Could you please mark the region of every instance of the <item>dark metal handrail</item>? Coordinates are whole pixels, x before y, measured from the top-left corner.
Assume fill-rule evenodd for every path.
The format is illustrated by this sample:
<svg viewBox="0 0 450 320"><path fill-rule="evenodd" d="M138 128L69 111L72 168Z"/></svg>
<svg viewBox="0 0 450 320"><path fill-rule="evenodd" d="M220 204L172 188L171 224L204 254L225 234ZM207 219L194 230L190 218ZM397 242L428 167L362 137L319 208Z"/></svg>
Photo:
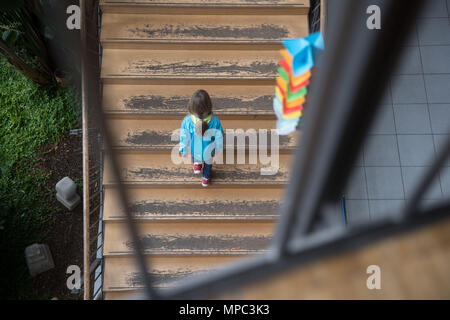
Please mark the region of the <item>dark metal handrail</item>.
<svg viewBox="0 0 450 320"><path fill-rule="evenodd" d="M100 72L100 51L98 37L99 16L98 12L99 8L98 0L80 0L81 16L81 46L82 50L81 69L82 105L83 163L83 268L83 276L82 280L84 300L97 299L101 294L101 285L96 285L103 275L103 259L102 255L103 239L103 223L102 218L103 200L102 177L103 164L101 150L101 131L95 120L96 109L100 107L100 84L98 76Z"/></svg>

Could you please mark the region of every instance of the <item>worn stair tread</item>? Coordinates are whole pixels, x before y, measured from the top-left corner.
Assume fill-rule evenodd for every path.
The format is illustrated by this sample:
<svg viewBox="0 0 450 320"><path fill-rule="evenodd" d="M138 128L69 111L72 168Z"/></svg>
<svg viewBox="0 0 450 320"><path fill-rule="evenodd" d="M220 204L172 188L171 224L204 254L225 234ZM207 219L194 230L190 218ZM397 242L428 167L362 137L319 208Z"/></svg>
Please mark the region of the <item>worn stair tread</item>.
<svg viewBox="0 0 450 320"><path fill-rule="evenodd" d="M448 273L450 262L450 224L448 220L391 238L360 248L355 251L343 253L291 269L274 277L270 277L255 284L226 292L215 298L224 299L247 299L251 300L266 299L395 299L448 299L450 295L450 280ZM369 290L360 284L367 280L366 269L374 261L381 261L385 286L383 290ZM108 292L106 298L111 299L125 299L133 294L139 294L138 288L124 288L124 291ZM412 277L415 281L411 282Z"/></svg>
<svg viewBox="0 0 450 320"><path fill-rule="evenodd" d="M224 1L220 0L170 0L166 1L156 0L101 0L100 4L103 12L126 13L165 13L169 12L175 14L184 14L188 13L195 14L208 12L209 13L219 12L227 14L239 14L252 13L251 9L274 14L280 13L301 14L307 14L310 6L309 0L228 0ZM284 9L284 11L279 12L275 9ZM239 12L247 8L248 12Z"/></svg>
<svg viewBox="0 0 450 320"><path fill-rule="evenodd" d="M162 186L160 185L185 186L201 186L199 175L194 175L190 158L187 158L188 164L181 163L177 164L173 162L170 154L148 153L141 154L118 154L119 169L121 174L121 181L126 184L135 185ZM274 171L272 175L263 175L261 170L269 169L270 164L264 165L259 161L255 164L213 164L212 175L212 181L209 187L216 186L216 187L223 186L234 187L238 185L274 187L276 186L283 187L288 183L288 171L290 166L291 156L287 154L279 154L279 163L278 170ZM105 159L103 185L110 185L117 182L113 177L110 166L109 154L105 154ZM214 160L220 159L222 153L217 153ZM177 155L175 159L182 161ZM223 157L224 163L226 162L226 157Z"/></svg>
<svg viewBox="0 0 450 320"><path fill-rule="evenodd" d="M278 50L224 50L220 51L214 50L174 50L104 49L103 54L101 75L102 79L159 79L211 79L274 80L276 75L280 54Z"/></svg>
<svg viewBox="0 0 450 320"><path fill-rule="evenodd" d="M186 4L203 6L214 5L279 5L297 5L302 6L309 7L309 0L167 0L163 1L157 0L101 0L101 4L114 3L145 4L155 5L160 4Z"/></svg>
<svg viewBox="0 0 450 320"><path fill-rule="evenodd" d="M153 278L153 286L163 288L172 285L176 285L177 281L189 276L210 272L213 270L218 270L243 258L242 256L216 256L212 257L202 256L151 256L146 259L147 265L152 267L147 271ZM129 291L135 289L143 288L142 272L139 269L134 256L107 256L105 259L105 268L103 290L105 292L112 292ZM126 295L120 295L126 299Z"/></svg>
<svg viewBox="0 0 450 320"><path fill-rule="evenodd" d="M136 188L129 192L129 207L136 220L168 220L172 221L201 220L243 220L247 221L260 220L275 220L278 216L278 209L283 190L279 189L260 189L224 188L219 190L206 188L201 192L201 197L190 188L179 189L175 191L163 188L157 189ZM113 187L105 189L104 210L103 221L122 221L126 219L124 210L120 204L117 189Z"/></svg>
<svg viewBox="0 0 450 320"><path fill-rule="evenodd" d="M154 115L161 115L167 117L175 115L180 117L185 115L187 111L187 105L193 93L200 88L204 89L210 94L213 105L214 113L218 115L234 115L238 116L269 115L274 117L273 105L274 89L274 85L255 85L251 86L233 85L169 85L128 85L106 84L103 87L103 109L105 113L109 115L114 114L120 116L128 114L135 114L140 117L145 114Z"/></svg>
<svg viewBox="0 0 450 320"><path fill-rule="evenodd" d="M220 42L229 43L281 43L280 39L302 37L308 34L307 16L287 15L179 15L174 19L173 15L149 14L104 14L102 18L102 28L101 41L105 44L111 42L116 42L124 44L121 48L125 48L125 43L145 42L152 43L175 43L179 42L186 43L202 43L207 42L216 43Z"/></svg>
<svg viewBox="0 0 450 320"><path fill-rule="evenodd" d="M106 120L108 127L112 129L113 145L114 147L126 150L166 150L169 152L175 147L179 145L179 137L181 120L153 120L147 119L143 120L114 118ZM224 145L232 147L233 153L235 148L244 148L255 144L260 147L259 133L268 139L264 145L270 151L272 147L272 135L275 129L275 121L271 120L260 120L248 121L247 119L239 120L233 120L221 119L221 123L225 133L224 138ZM287 151L295 149L297 145L297 131L289 135L277 136L274 141L280 151ZM228 143L227 136L234 137L240 128L242 136L240 139L234 138L234 142ZM244 133L248 133L253 139L245 138ZM260 131L262 129L267 131Z"/></svg>
<svg viewBox="0 0 450 320"><path fill-rule="evenodd" d="M215 255L254 254L266 251L271 239L274 223L270 221L246 223L224 222L179 222L179 223L159 221L152 222L143 221L138 224L138 231L145 254L170 255L189 254L198 255L204 254ZM107 222L105 226L103 255L121 255L134 253L134 245L129 236L127 223L123 222Z"/></svg>

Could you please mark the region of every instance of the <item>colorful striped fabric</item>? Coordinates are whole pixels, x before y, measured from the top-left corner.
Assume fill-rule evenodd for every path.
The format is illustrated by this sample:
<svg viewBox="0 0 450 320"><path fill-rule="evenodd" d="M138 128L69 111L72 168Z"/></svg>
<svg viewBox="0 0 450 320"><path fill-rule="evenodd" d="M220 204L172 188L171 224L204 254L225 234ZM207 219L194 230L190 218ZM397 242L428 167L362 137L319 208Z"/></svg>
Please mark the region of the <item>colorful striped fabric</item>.
<svg viewBox="0 0 450 320"><path fill-rule="evenodd" d="M285 48L280 51L282 58L279 62L278 75L276 79L275 96L273 103L273 107L277 118L277 129L279 134L288 134L295 131L303 111L303 107L306 100L307 88L310 82L311 70L314 65L314 57L318 51L324 49L323 39L321 33L315 33L303 38L282 40Z"/></svg>

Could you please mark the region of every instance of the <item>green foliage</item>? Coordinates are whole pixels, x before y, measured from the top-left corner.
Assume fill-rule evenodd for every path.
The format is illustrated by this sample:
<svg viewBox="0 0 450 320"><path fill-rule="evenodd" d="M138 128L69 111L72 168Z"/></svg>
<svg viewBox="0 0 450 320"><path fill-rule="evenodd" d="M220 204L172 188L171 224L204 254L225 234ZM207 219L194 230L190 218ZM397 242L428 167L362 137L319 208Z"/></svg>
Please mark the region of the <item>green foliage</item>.
<svg viewBox="0 0 450 320"><path fill-rule="evenodd" d="M76 122L75 112L77 108L77 97L70 91L55 87L50 87L43 90L11 68L3 59L0 65L1 70L0 79L0 108L0 163L2 168L8 169L20 159L32 157L36 148L46 141L55 140L60 134L62 129L74 126Z"/></svg>
<svg viewBox="0 0 450 320"><path fill-rule="evenodd" d="M11 298L17 299L30 297L30 280L24 258L24 248L34 242L39 242L51 226L53 209L48 206L50 197L53 197L53 186L47 186L47 176L36 167L36 151L43 143L56 141L78 124L79 114L79 97L70 90L53 86L46 88L41 87L19 73L2 58L0 58L0 251L2 256L0 284L0 299Z"/></svg>
<svg viewBox="0 0 450 320"><path fill-rule="evenodd" d="M0 36L3 41L23 62L39 72L42 76L50 81L53 77L53 67L49 58L46 44L43 36L40 31L41 27L37 15L37 11L41 9L35 0L20 1L14 0L2 0L2 4L0 7ZM8 58L8 54L4 53L4 57Z"/></svg>

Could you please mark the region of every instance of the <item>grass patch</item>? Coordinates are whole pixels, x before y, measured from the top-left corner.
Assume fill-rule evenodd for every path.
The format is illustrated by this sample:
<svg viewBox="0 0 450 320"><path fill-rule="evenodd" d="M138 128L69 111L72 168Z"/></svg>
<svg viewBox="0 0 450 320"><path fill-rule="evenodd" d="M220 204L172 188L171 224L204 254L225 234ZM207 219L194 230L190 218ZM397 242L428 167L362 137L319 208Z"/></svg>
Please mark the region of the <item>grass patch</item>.
<svg viewBox="0 0 450 320"><path fill-rule="evenodd" d="M35 155L38 148L46 142L56 142L79 124L80 107L78 95L71 90L60 88L53 84L45 88L40 87L11 67L4 58L0 58L0 252L1 256L0 299L14 299L37 298L33 292L24 257L24 249L28 245L41 240L52 225L53 215L57 209L49 207L50 197L54 197L54 186L49 186L47 182L48 176L36 167L38 160Z"/></svg>

